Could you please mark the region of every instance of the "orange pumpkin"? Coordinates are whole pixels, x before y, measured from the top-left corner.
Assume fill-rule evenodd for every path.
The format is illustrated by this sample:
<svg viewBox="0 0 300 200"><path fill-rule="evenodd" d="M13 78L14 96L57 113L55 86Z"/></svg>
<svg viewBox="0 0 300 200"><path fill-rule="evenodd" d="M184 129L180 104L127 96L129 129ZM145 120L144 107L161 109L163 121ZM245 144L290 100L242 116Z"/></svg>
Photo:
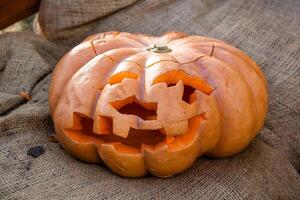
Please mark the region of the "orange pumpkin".
<svg viewBox="0 0 300 200"><path fill-rule="evenodd" d="M65 55L58 63L53 74L49 92L50 109L59 141L70 154L86 162L95 163L104 162L111 170L120 175L128 177L140 177L149 173L161 177L167 177L181 172L190 167L199 155L207 155L215 157L223 157L233 155L243 150L256 135L263 125L265 118L267 106L267 98L266 81L259 67L247 56L241 51L219 40L198 36L189 36L183 33L173 32L157 37L138 35L122 32L106 32L89 37Z"/></svg>

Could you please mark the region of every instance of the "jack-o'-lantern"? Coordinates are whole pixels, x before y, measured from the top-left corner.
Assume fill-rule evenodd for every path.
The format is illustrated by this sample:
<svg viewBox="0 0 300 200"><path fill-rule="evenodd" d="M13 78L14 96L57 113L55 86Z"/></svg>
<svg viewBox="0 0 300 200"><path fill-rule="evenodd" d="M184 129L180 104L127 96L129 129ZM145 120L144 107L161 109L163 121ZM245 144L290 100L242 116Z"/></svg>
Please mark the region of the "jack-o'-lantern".
<svg viewBox="0 0 300 200"><path fill-rule="evenodd" d="M244 149L255 136L262 126L264 121L267 107L267 99L266 82L260 69L249 57L239 50L219 40L197 36L188 36L182 33L172 32L159 37L135 34L114 32L106 32L89 37L64 56L57 65L53 74L49 94L50 109L59 141L68 152L79 159L92 163L104 162L111 170L120 175L128 177L139 177L149 173L161 177L167 177L182 172L192 165L198 156L205 155L216 157L223 157L233 155Z"/></svg>

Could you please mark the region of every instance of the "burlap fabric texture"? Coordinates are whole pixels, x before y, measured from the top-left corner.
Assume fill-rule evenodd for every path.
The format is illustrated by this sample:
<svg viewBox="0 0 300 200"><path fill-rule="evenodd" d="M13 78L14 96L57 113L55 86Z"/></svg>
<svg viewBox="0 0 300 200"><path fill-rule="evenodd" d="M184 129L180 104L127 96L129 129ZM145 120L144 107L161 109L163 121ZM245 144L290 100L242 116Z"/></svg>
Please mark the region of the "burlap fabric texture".
<svg viewBox="0 0 300 200"><path fill-rule="evenodd" d="M124 0L120 3L110 4L106 1L77 0L71 1L45 0L42 4L36 26L44 36L29 32L0 34L0 199L231 199L300 199L300 177L298 173L300 169L300 26L300 1L296 0L249 1L243 0L221 1L215 0L209 1L187 0L180 1L152 0L134 2ZM199 158L191 169L177 176L167 179L159 179L151 176L137 179L122 178L112 173L104 166L85 164L75 159L67 153L56 143L49 143L47 137L54 132L48 108L47 91L52 71L59 58L87 35L110 30L137 32L157 35L173 30L219 38L243 50L260 65L266 76L269 86L269 109L265 126L258 137L241 153L230 158L223 159ZM26 154L29 148L38 145L44 145L46 152L36 159ZM28 101L19 95L20 91L27 91L33 98Z"/></svg>

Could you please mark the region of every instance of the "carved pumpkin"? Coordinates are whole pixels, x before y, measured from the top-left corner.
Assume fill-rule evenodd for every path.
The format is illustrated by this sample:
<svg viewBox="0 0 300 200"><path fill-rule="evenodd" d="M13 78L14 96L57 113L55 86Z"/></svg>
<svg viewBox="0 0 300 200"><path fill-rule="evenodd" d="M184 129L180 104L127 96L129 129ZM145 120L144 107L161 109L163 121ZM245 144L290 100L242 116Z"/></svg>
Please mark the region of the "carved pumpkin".
<svg viewBox="0 0 300 200"><path fill-rule="evenodd" d="M161 177L167 177L181 172L190 167L199 155L207 155L215 157L223 157L233 155L243 150L256 135L263 125L267 107L267 100L266 81L259 67L247 56L239 50L219 40L197 36L188 36L182 33L172 32L160 37L115 32L99 33L90 37L74 48L61 59L57 65L53 74L49 94L50 107L58 139L65 149L74 156L86 162L95 163L104 162L111 170L120 175L128 177L139 177L149 173Z"/></svg>

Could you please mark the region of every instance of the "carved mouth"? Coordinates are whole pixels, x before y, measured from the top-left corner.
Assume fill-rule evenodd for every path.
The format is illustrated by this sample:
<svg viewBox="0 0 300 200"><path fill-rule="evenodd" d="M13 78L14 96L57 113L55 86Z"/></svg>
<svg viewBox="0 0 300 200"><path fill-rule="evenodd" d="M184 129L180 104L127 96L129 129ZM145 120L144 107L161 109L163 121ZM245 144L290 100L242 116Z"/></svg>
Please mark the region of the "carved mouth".
<svg viewBox="0 0 300 200"><path fill-rule="evenodd" d="M127 146L129 146L135 148L140 149L143 144L150 145L155 145L159 143L164 142L166 139L166 135L161 132L158 130L139 130L131 128L130 130L127 138L124 138L116 135L112 133L112 131L108 134L102 134L100 135L94 132L93 131L93 120L91 119L82 117L80 120L82 126L81 133L101 140L105 142L106 143L121 143ZM107 118L107 119L111 121L111 120Z"/></svg>
<svg viewBox="0 0 300 200"><path fill-rule="evenodd" d="M74 127L65 131L70 137L76 140L80 140L81 142L86 141L90 143L120 144L136 151L140 152L143 146L153 149L162 145L170 144L178 140L177 144L180 138L181 139L187 138L193 127L190 127L191 120L200 119L200 121L204 118L204 114L199 115L192 118L188 119L189 125L187 133L182 134L176 136L166 135L163 128L155 130L145 130L130 128L129 133L126 137L121 137L113 133L113 122L112 118L103 116L99 117L105 125L100 127L101 133L95 132L94 119L91 119L85 116L80 113L74 113L73 115ZM157 121L157 103L141 103L137 101L134 97L129 97L129 98L115 102L112 102L111 105L120 113L126 115L133 115L138 117L146 121ZM190 97L195 93L195 89L185 85L182 100L188 103L192 102Z"/></svg>

